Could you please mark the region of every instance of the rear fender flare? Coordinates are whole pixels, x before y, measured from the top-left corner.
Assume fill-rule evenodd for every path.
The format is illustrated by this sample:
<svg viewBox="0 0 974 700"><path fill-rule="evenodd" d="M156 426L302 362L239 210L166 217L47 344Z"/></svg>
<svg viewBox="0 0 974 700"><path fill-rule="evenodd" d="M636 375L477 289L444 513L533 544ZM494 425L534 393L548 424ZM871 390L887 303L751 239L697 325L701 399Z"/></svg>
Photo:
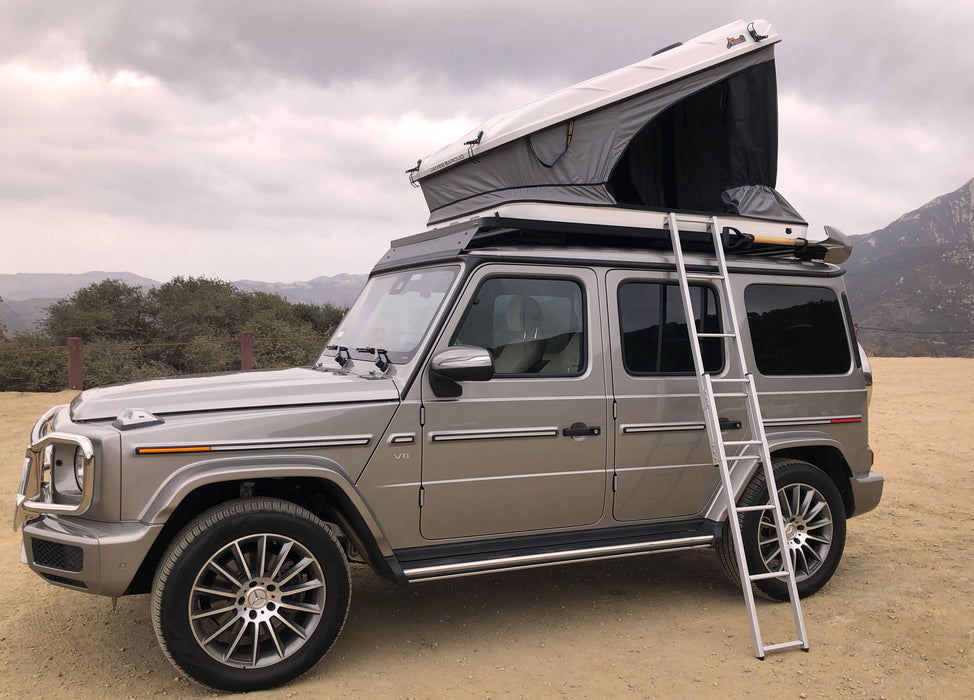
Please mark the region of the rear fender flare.
<svg viewBox="0 0 974 700"><path fill-rule="evenodd" d="M820 431L789 431L775 433L768 436L769 451L773 460L777 452L789 449L807 447L823 447L834 448L843 454L843 445L827 433ZM731 481L736 503L745 488L759 468L759 460L747 462L741 461L731 470ZM727 519L727 504L722 495L722 490L718 488L714 498L704 515L708 519L722 522Z"/></svg>

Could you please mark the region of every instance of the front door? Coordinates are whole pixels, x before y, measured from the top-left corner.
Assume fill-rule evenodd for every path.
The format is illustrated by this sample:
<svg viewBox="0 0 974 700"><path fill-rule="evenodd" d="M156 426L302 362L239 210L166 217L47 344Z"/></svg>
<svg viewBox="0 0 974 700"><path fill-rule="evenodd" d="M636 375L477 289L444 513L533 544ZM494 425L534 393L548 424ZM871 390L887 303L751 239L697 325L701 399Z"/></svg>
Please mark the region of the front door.
<svg viewBox="0 0 974 700"><path fill-rule="evenodd" d="M423 402L425 413L422 488L421 533L428 540L576 527L595 523L602 518L606 489L607 403L596 274L590 269L561 269L546 275L518 265L488 265L477 269L470 280L432 355L452 345L471 345L489 349L495 360L495 378L482 382L462 382L462 395L456 398L435 396L426 369L423 376Z"/></svg>

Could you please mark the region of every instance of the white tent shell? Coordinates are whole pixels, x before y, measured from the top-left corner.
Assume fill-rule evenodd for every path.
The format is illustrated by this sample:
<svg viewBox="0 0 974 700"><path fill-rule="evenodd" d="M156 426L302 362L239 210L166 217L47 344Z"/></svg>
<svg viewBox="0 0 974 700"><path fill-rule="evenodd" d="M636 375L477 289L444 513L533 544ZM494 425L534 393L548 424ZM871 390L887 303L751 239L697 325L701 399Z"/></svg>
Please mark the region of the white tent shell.
<svg viewBox="0 0 974 700"><path fill-rule="evenodd" d="M495 117L448 146L421 160L409 178L421 186L435 224L510 203L529 202L675 210L737 215L804 226L804 220L774 189L777 165L777 115L773 47L780 39L769 23L736 21L640 62L572 86Z"/></svg>

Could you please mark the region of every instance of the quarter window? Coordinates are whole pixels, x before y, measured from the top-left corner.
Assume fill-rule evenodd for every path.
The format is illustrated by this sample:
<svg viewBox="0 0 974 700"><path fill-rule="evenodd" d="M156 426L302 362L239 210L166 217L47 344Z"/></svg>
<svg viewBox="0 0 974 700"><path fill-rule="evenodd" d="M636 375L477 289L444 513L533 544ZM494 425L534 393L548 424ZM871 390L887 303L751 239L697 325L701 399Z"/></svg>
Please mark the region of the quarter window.
<svg viewBox="0 0 974 700"><path fill-rule="evenodd" d="M850 348L838 298L832 288L758 284L747 287L744 297L755 360L759 373L768 376L814 375L844 374L849 371L851 364Z"/></svg>
<svg viewBox="0 0 974 700"><path fill-rule="evenodd" d="M687 324L679 287L675 284L634 281L621 284L618 291L623 358L626 371L634 375L684 374L695 372ZM716 295L712 288L700 285L690 285L690 291L695 325L699 333L718 333L721 329L720 317ZM723 345L721 339L701 338L700 343L705 372L719 372L723 366Z"/></svg>
<svg viewBox="0 0 974 700"><path fill-rule="evenodd" d="M585 333L583 295L581 285L573 280L554 278L520 278L494 277L484 281L478 290L453 341L452 345L471 345L487 348L494 358L496 376L512 375L568 376L583 373L585 366Z"/></svg>

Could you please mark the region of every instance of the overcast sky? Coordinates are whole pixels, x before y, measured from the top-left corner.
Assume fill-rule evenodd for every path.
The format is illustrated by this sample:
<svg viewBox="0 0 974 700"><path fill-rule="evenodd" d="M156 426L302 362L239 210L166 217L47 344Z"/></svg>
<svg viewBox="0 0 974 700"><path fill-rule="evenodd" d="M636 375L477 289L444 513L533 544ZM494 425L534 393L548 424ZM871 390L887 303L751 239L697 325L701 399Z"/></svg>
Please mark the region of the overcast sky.
<svg viewBox="0 0 974 700"><path fill-rule="evenodd" d="M699 0L683 3L654 0L494 0L474 3L461 0L98 0L3 0L0 4L0 273L124 270L165 281L178 274L285 282L369 269L393 239L421 231L428 215L421 192L411 187L403 170L489 117L546 93L644 58L673 41L685 40L736 19L768 18L784 40L777 46L780 140L778 188L817 230L829 223L851 234L867 233L974 177L974 2L928 0L747 2Z"/></svg>

